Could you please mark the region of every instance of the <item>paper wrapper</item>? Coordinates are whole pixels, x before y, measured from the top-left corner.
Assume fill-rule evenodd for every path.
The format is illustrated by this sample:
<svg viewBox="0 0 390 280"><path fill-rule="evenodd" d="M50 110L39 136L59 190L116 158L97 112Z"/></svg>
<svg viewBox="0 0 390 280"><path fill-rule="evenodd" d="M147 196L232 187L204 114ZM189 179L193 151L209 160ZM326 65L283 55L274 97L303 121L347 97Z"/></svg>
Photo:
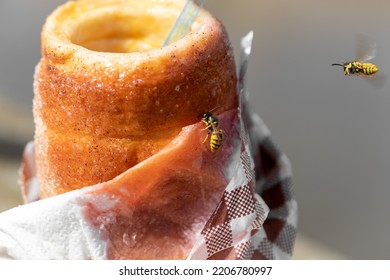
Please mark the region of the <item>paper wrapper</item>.
<svg viewBox="0 0 390 280"><path fill-rule="evenodd" d="M248 103L248 96L245 86L245 75L252 42L252 32L242 40L242 52L239 75L240 108L219 115L222 127L230 127L224 131L232 141L230 156L220 160L224 165L226 181L222 195L218 197L202 193L203 199L208 201L207 205L214 209L204 209L203 213L185 213L193 217L199 217L188 230L196 233L191 240L186 239L182 242L191 246L187 259L291 259L296 234L297 220L297 204L293 197L290 164L287 158L276 146L271 139L269 130L257 115L252 112ZM0 258L23 259L110 259L121 258L120 247L137 247L142 236L142 211L126 207L119 207L121 200L120 187L117 195L100 192L101 184L77 190L34 202L39 196L39 186L35 174L33 144L29 143L25 148L24 174L27 178L29 187L24 196L27 204L9 210L0 214ZM157 233L164 225L157 221L148 221L149 231ZM192 136L193 126L183 129L181 138L184 142ZM172 164L186 164L185 159L172 154ZM127 175L122 174L112 181L119 187ZM155 205L156 211L163 211L163 207L175 207L168 205ZM177 219L180 228L188 221ZM200 128L194 131L202 130L202 123L194 124ZM150 253L153 257L153 248L145 248ZM162 174L162 170L153 170ZM198 186L201 193L203 186ZM126 231L122 228L125 223ZM172 246L176 245L173 239Z"/></svg>

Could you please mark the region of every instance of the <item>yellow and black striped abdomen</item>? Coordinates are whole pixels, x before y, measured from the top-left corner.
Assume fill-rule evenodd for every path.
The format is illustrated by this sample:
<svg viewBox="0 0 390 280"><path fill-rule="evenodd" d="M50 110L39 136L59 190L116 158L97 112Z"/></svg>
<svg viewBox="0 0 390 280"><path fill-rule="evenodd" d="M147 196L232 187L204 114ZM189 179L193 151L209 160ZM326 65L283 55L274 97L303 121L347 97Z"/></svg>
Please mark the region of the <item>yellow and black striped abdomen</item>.
<svg viewBox="0 0 390 280"><path fill-rule="evenodd" d="M216 152L220 147L222 144L222 129L219 128L217 129L212 130L210 138L210 148L212 152Z"/></svg>
<svg viewBox="0 0 390 280"><path fill-rule="evenodd" d="M349 74L362 75L367 76L371 76L377 72L378 72L378 68L375 64L366 62L364 63L356 61L355 62L351 62L349 65Z"/></svg>
<svg viewBox="0 0 390 280"><path fill-rule="evenodd" d="M363 73L368 76L370 76L376 73L377 71L378 73L378 68L375 64L371 63L362 63L362 65Z"/></svg>

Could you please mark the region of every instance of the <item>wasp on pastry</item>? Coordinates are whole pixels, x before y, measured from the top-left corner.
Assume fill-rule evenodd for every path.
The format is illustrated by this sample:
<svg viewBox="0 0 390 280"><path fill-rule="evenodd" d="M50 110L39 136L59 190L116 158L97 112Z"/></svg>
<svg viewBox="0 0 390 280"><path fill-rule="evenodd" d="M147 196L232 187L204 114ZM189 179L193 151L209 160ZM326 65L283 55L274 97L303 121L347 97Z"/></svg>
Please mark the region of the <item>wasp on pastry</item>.
<svg viewBox="0 0 390 280"><path fill-rule="evenodd" d="M216 109L220 107L221 106L218 106L209 111L202 114L201 115L201 119L202 121L206 126L204 130L208 129L208 133L205 138L203 142L204 144L210 135L210 149L213 153L217 151L221 147L222 143L223 135L223 131L220 127L219 123L219 119L214 115L211 112Z"/></svg>

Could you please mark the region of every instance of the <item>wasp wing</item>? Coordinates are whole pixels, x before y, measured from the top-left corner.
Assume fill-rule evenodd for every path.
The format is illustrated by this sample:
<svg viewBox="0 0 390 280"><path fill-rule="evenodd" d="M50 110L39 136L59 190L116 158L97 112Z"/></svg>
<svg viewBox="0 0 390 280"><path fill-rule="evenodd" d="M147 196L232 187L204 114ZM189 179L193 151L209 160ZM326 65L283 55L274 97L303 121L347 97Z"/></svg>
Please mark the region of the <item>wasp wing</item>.
<svg viewBox="0 0 390 280"><path fill-rule="evenodd" d="M376 44L372 39L365 35L359 34L356 39L357 43L357 61L364 62L366 62L372 59L376 56Z"/></svg>

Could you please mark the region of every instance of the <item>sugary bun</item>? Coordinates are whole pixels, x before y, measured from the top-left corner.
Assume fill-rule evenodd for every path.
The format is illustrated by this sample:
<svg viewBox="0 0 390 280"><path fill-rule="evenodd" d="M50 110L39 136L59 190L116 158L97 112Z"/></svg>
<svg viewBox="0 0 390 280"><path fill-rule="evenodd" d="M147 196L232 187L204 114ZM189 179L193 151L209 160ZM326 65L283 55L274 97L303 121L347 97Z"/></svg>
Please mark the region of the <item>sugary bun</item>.
<svg viewBox="0 0 390 280"><path fill-rule="evenodd" d="M41 184L41 198L49 197L75 189L107 181L156 153L177 136L183 126L198 122L200 114L219 106L218 111L222 112L237 107L236 73L233 55L227 34L222 24L203 9L192 26L189 34L182 39L163 48L164 40L186 1L182 0L159 1L149 0L80 0L62 5L48 17L42 31L42 58L36 68L34 87L35 150L38 177Z"/></svg>

